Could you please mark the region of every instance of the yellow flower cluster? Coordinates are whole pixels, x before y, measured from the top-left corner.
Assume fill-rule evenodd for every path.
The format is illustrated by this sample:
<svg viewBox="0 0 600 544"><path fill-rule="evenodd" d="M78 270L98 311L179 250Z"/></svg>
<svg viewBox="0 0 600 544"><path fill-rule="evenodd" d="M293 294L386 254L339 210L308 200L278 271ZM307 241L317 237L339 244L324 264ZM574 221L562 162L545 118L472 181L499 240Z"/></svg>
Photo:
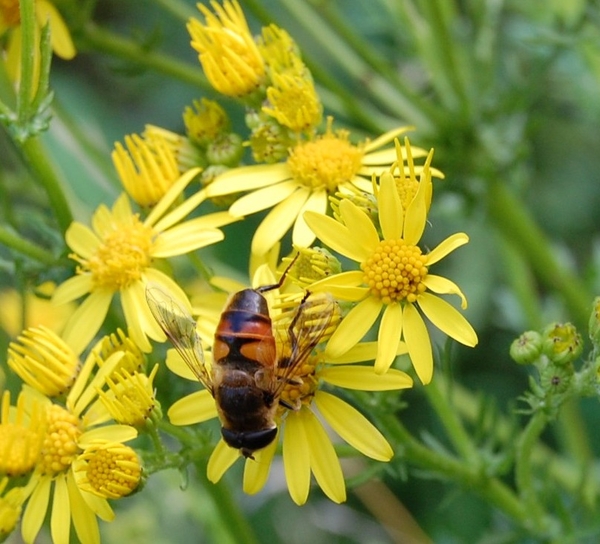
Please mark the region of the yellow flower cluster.
<svg viewBox="0 0 600 544"><path fill-rule="evenodd" d="M10 532L23 509L22 532L25 543L35 540L51 502L51 530L54 543L68 543L71 521L81 542L99 542L97 517L109 521L114 515L107 500L127 496L137 489L144 475L135 448L123 444L145 431L158 443L157 426L162 418L160 385L154 386L158 365L145 373L145 357L163 358L157 344L169 339L175 349L168 352L165 364L178 375L201 382L205 388L171 403L167 411L171 425L190 425L218 417L222 435L207 460L208 479L216 483L241 455L244 459L243 490L253 495L264 487L280 443L288 492L297 505L307 502L312 476L331 501L344 502L347 493L337 445L341 440L372 460L390 461L394 448L370 420L353 406L353 391L397 391L432 380L434 365L432 345L424 317L448 336L469 347L477 343L476 333L461 313L438 295L457 295L464 310L467 299L455 283L432 272L436 263L469 240L465 233L453 234L430 251L421 243L433 197L432 178L444 176L431 165L434 154L397 139L409 128L396 128L372 140L354 143L349 131L335 128L331 117L322 126L322 106L310 75L291 36L272 24L254 38L237 1L199 7L204 20L191 19L187 26L208 80L219 93L239 100L246 108L247 137L232 132L227 112L213 100L197 100L183 112L186 136L153 126L116 144L112 159L125 191L111 206L99 205L87 224L74 221L64 235L74 266L71 276L52 292L54 306L74 308L59 333L41 324L26 328L8 350L9 367L25 382L14 407L7 392L3 395L0 429L0 478L0 531ZM251 287L214 275L195 252L224 239L223 226L271 208L249 241ZM99 332L107 328L108 318L122 322L127 334L120 331L93 343ZM207 200L228 210L198 212ZM243 163L249 146L256 164ZM194 284L189 278L199 271L204 281ZM201 443L182 444L187 451ZM281 246L291 249L280 259Z"/></svg>

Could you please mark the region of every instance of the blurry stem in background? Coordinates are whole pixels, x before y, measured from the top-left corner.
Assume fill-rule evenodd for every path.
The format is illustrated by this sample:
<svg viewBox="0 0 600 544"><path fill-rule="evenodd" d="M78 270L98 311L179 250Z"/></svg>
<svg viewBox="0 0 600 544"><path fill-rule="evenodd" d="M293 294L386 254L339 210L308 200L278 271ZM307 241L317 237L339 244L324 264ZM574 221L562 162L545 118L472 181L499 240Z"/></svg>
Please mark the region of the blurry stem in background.
<svg viewBox="0 0 600 544"><path fill-rule="evenodd" d="M171 56L151 51L138 43L101 28L92 23L89 23L82 28L80 38L81 45L85 46L93 50L109 54L116 58L124 59L166 75L206 91L213 91L199 66L195 66L182 62Z"/></svg>
<svg viewBox="0 0 600 544"><path fill-rule="evenodd" d="M282 0L282 2L298 24L309 34L311 39L327 54L334 59L340 68L347 72L350 77L357 81L362 82L362 88L382 110L392 115L402 116L408 123L417 125L423 132L432 132L435 125L425 111L420 103L421 99L415 95L409 96L404 90L397 87L395 82L391 82L378 74L353 51L345 41L338 36L312 8L305 3L294 0ZM265 23L270 23L273 19L256 0L247 0L246 5ZM317 63L306 61L311 69ZM361 107L361 103L357 101L357 107ZM305 59L308 54L304 53Z"/></svg>
<svg viewBox="0 0 600 544"><path fill-rule="evenodd" d="M197 474L203 488L215 507L217 514L216 519L220 529L230 535L232 542L236 544L258 544L259 542L255 534L253 529L245 515L241 510L239 504L228 486L225 478L221 479L218 483L214 484L208 481L206 474L206 465L204 461L196 465Z"/></svg>
<svg viewBox="0 0 600 544"><path fill-rule="evenodd" d="M19 236L14 234L2 226L0 226L0 245L3 245L39 262L46 265L53 265L56 263L56 259L51 253L40 247L26 240Z"/></svg>
<svg viewBox="0 0 600 544"><path fill-rule="evenodd" d="M550 241L535 223L526 207L504 182L497 180L492 180L488 185L488 209L492 223L507 239L511 241L527 261L536 274L547 287L560 293L573 319L574 324L579 327L587 326L593 296L588 293L586 287L580 279L560 264L556 256L552 251Z"/></svg>
<svg viewBox="0 0 600 544"><path fill-rule="evenodd" d="M522 325L525 329L529 329L540 330L546 324L542 322L542 310L540 306L540 301L534 276L527 261L521 253L515 247L513 243L500 233L496 237L498 245L502 254L503 269L513 293L514 293L524 318Z"/></svg>

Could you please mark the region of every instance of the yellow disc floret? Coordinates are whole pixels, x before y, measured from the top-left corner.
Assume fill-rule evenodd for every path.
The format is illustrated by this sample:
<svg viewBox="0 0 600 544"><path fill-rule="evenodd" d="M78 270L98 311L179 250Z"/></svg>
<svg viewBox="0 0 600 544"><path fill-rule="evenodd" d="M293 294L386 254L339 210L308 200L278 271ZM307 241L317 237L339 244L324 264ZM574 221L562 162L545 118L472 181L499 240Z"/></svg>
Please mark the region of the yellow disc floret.
<svg viewBox="0 0 600 544"><path fill-rule="evenodd" d="M427 289L422 281L427 274L426 257L418 246L407 244L403 239L381 241L368 260L362 263L361 267L364 273L364 282L370 289L371 295L380 299L383 303L388 304L405 300L412 303L416 301L418 295Z"/></svg>
<svg viewBox="0 0 600 544"><path fill-rule="evenodd" d="M150 252L152 247L153 232L151 227L144 225L136 214L126 223L116 224L113 230L104 234L103 241L89 260L83 259L76 255L72 255L72 258L80 262L79 273L91 272L94 288L106 288L116 291L127 287L133 282L141 279L142 274L151 264Z"/></svg>
<svg viewBox="0 0 600 544"><path fill-rule="evenodd" d="M51 405L46 409L47 424L47 428L39 459L38 466L41 474L52 476L68 470L80 451L77 441L82 433L79 419L75 416L63 408L57 405Z"/></svg>
<svg viewBox="0 0 600 544"><path fill-rule="evenodd" d="M341 184L349 182L356 176L361 167L361 163L364 153L362 146L355 146L348 141L348 131L332 132L329 125L326 133L312 141L301 143L294 147L291 151L287 162L294 178L312 190L324 188L330 193L334 193Z"/></svg>

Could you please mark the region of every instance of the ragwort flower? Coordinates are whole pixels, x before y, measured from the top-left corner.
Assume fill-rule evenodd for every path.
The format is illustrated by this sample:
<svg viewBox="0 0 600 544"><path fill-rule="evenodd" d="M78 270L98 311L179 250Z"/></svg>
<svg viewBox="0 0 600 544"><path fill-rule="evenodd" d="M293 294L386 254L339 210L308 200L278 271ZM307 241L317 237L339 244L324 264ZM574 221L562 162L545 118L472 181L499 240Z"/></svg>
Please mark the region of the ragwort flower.
<svg viewBox="0 0 600 544"><path fill-rule="evenodd" d="M360 270L343 272L316 282L309 287L312 292L325 291L340 299L359 302L346 316L329 341L326 352L333 357L340 356L363 338L383 311L378 337L378 349L374 370L380 374L386 372L395 358L398 343L403 337L418 378L425 384L431 380L433 372L432 348L428 332L419 310L437 327L454 339L468 346L476 346L477 336L470 324L454 307L434 294L456 294L461 298L462 308L466 309L467 301L459 287L449 279L429 273L429 268L455 249L469 242L465 233L451 235L430 252L424 255L418 244L425 227L431 190L430 174L427 167L422 174L417 191L405 210L393 175L389 172L382 174L377 196L379 220L382 236L366 213L348 199L342 199L339 204L339 220L312 212L305 213L305 220L321 241L342 255L360 264Z"/></svg>
<svg viewBox="0 0 600 544"><path fill-rule="evenodd" d="M105 499L79 488L74 475L73 466L78 457L99 440L121 443L137 437L137 432L133 427L113 424L100 425L107 422L103 414L99 418L88 409L97 396L97 390L102 387L106 376L112 372L123 356L122 351L111 355L104 363L100 369L96 369L97 357L88 357L67 397L64 405L55 403L27 386L23 390L43 408L45 417L45 433L36 466L26 487L28 499L22 521L22 536L26 543L34 542L46 516L46 512L52 502L50 521L52 539L55 544L65 544L69 543L71 520L79 539L83 544L100 543L97 516L107 521L114 519L114 513Z"/></svg>
<svg viewBox="0 0 600 544"><path fill-rule="evenodd" d="M121 195L111 210L102 204L92 217L92 229L76 221L67 229L66 242L74 252L70 257L79 263L76 276L69 279L57 288L52 300L58 305L88 296L71 316L63 333L63 338L77 353L81 352L99 330L104 320L113 296L119 293L130 336L139 347L145 351L152 349L146 336L164 342L164 334L150 313L145 296L146 284L151 283L163 286L166 291L175 293L185 300L182 290L170 277L153 266L154 260L180 255L222 240L224 234L217 228L235 220L226 213L217 213L195 218L175 225L205 198L202 190L169 212L170 207L186 186L197 174L199 170L191 170L182 176L169 190L144 220L134 213L126 194Z"/></svg>
<svg viewBox="0 0 600 544"><path fill-rule="evenodd" d="M292 240L295 245L306 248L315 240L315 236L302 217L307 210L324 215L327 210L329 196L339 191L356 187L363 190L371 190L371 186L365 178L386 168L397 158L395 148L382 148L409 127L399 128L386 133L375 140L358 145L350 144L348 131L332 131L330 118L326 133L308 141L303 141L291 148L286 163L247 166L229 170L217 178L207 189L207 196L212 197L239 192L252 191L237 200L230 208L230 213L236 217L249 215L268 208L273 208L258 227L253 238L251 249L253 254L264 254L274 246L293 225ZM426 156L425 151L413 148L413 157Z"/></svg>

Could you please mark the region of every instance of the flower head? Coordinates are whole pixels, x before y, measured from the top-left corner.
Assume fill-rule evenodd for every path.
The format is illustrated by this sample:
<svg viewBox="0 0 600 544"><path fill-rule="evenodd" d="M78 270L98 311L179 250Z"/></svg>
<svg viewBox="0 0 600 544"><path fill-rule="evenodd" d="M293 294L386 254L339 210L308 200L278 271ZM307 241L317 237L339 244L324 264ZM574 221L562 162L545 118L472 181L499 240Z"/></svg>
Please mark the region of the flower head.
<svg viewBox="0 0 600 544"><path fill-rule="evenodd" d="M0 479L0 542L4 541L8 535L14 531L21 515L22 505L25 499L24 489L20 487L14 487L6 491L9 481L9 477L4 477Z"/></svg>
<svg viewBox="0 0 600 544"><path fill-rule="evenodd" d="M394 148L380 149L408 128L396 129L371 142L355 145L350 142L348 131L333 132L330 119L325 133L310 140L300 142L290 149L288 160L284 163L240 167L226 172L214 181L206 190L209 197L238 192L253 191L238 199L230 208L230 213L235 216L244 216L269 208L273 208L257 229L252 242L252 252L256 254L267 253L293 225L292 240L296 246L308 247L316 238L305 222L303 216L306 211L324 214L327 210L329 196L337 192L354 186L371 192L371 185L365 178L387 166L397 157ZM413 156L424 156L425 152L413 148Z"/></svg>
<svg viewBox="0 0 600 544"><path fill-rule="evenodd" d="M123 353L114 353L105 361L101 368L97 368L97 357L88 356L63 405L56 403L30 389L26 389L41 406L44 412L46 425L41 448L34 470L26 487L28 500L22 522L22 534L25 542L34 542L52 500L51 525L52 538L54 542L69 542L71 520L79 540L85 544L100 542L96 515L106 520L113 519L114 513L105 499L95 496L77 485L73 468L80 455L92 444L100 440L120 443L135 438L138 432L132 427L124 425L107 424L103 413L100 417L90 408L104 382L105 376L113 372L122 357Z"/></svg>
<svg viewBox="0 0 600 544"><path fill-rule="evenodd" d="M464 317L448 303L433 294L456 294L461 298L462 308L466 308L466 299L457 285L450 280L430 273L430 267L458 247L468 242L467 234L460 233L450 236L429 253L424 253L418 245L426 223L431 181L427 160L416 192L405 209L392 172L385 172L381 177L377 196L380 233L367 214L348 199L339 203L339 221L310 211L304 215L308 225L323 242L342 255L359 263L360 269L331 276L313 284L308 288L312 291L326 291L341 299L359 302L345 318L328 343L327 352L332 357L340 356L358 342L367 333L383 310L378 336L378 351L374 369L379 373L385 372L394 360L398 342L403 338L418 376L424 384L431 380L433 369L432 347L428 332L419 310L436 326L451 337L468 346L477 344L477 335Z"/></svg>
<svg viewBox="0 0 600 544"><path fill-rule="evenodd" d="M189 220L175 225L205 198L201 191L169 212L169 207L199 171L193 170L183 175L168 191L143 221L132 209L127 196L123 194L111 209L101 204L92 218L92 229L76 221L67 229L66 240L73 252L70 256L78 263L77 274L59 286L54 294L53 301L58 304L72 301L86 295L86 299L71 316L63 333L64 340L79 354L101 327L114 294L119 293L130 336L141 349L149 352L150 346L147 336L164 342L164 335L151 314L145 298L145 288L149 282L164 286L165 290L176 293L185 299L180 288L170 277L153 266L155 260L180 255L222 240L224 234L217 228L234 220L226 213L217 213Z"/></svg>
<svg viewBox="0 0 600 544"><path fill-rule="evenodd" d="M198 8L204 16L205 24L194 18L189 20L187 27L192 39L191 45L199 54L199 59L208 80L217 91L227 96L236 97L244 97L255 91L263 84L265 76L265 64L246 22L244 15L237 1L226 0L222 6L214 2L210 2L215 14L199 3Z"/></svg>

